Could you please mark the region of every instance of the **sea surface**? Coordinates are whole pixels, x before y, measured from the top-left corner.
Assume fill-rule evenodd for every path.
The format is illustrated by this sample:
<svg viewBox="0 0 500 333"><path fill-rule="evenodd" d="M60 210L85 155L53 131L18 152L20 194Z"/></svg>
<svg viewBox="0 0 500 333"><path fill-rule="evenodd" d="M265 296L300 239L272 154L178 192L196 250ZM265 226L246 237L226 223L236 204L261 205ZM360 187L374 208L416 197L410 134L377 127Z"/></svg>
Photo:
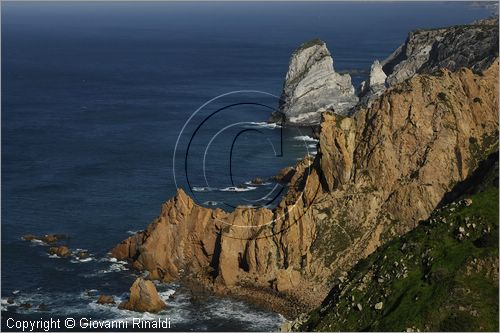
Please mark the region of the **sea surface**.
<svg viewBox="0 0 500 333"><path fill-rule="evenodd" d="M276 109L290 55L301 43L313 38L323 38L332 53L336 70L352 73L356 87L365 77L374 59L382 60L401 44L412 29L464 24L489 15L490 9L468 3L399 3L393 2L321 3L194 3L120 2L22 3L2 2L1 26L2 48L1 156L2 160L1 193L1 268L2 330L9 319L67 318L120 319L141 316L145 318L170 318L172 330L236 330L265 331L276 330L284 319L281 315L232 299L195 294L183 284L158 284L158 290L170 307L158 315L134 313L94 303L99 294L115 295L117 302L124 298L137 273L106 255L112 247L135 231L144 229L159 212L161 204L181 187L200 204L230 210L237 205L273 206L286 189L269 179L280 169L316 152L316 143L309 128L281 128L264 124L271 112ZM22 241L22 234L38 234L57 233L69 235L66 241L71 250L84 249L92 253L89 260L49 257L46 244ZM251 184L255 176L262 178L263 184ZM30 303L31 309L19 306Z"/></svg>

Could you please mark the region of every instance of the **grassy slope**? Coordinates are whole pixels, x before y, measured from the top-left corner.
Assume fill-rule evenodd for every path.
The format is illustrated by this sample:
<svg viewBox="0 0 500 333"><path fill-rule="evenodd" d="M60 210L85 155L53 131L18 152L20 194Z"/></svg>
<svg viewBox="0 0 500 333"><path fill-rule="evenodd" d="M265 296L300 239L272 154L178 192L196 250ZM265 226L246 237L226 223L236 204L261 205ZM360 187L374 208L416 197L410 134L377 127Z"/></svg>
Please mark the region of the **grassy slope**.
<svg viewBox="0 0 500 333"><path fill-rule="evenodd" d="M370 330L374 331L403 331L409 328L414 330L451 331L498 331L498 202L498 187L490 185L481 192L471 196L472 204L468 207L462 199L435 211L431 217L409 233L388 243L364 260L358 263L350 272L345 282L334 287L321 306L310 314L308 321L302 325L301 330L346 331ZM382 310L375 309L375 304L383 302Z"/></svg>

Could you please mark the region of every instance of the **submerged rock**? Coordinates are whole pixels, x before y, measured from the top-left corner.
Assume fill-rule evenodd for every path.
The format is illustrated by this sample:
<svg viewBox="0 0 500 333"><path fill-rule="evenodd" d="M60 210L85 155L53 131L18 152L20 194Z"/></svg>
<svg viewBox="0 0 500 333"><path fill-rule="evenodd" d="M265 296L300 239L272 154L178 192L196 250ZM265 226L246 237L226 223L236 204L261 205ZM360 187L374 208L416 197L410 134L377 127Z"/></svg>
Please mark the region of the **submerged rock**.
<svg viewBox="0 0 500 333"><path fill-rule="evenodd" d="M281 97L279 108L280 113L274 113L272 121L279 122L284 114L284 121L289 124L300 125L311 125L320 123L320 113L328 109L340 114L346 114L359 101L351 82L350 74L339 74L334 70L332 57L324 42L317 38L303 44L292 54Z"/></svg>
<svg viewBox="0 0 500 333"><path fill-rule="evenodd" d="M138 312L149 312L153 313L158 312L166 308L167 306L163 300L159 296L155 286L153 282L144 279L139 277L134 282L130 289L130 295L128 300L123 302L119 306L119 308Z"/></svg>
<svg viewBox="0 0 500 333"><path fill-rule="evenodd" d="M66 235L58 234L49 234L42 236L38 236L31 234L27 234L22 236L22 239L26 241L40 241L49 244L57 242L63 239L67 238L67 236Z"/></svg>

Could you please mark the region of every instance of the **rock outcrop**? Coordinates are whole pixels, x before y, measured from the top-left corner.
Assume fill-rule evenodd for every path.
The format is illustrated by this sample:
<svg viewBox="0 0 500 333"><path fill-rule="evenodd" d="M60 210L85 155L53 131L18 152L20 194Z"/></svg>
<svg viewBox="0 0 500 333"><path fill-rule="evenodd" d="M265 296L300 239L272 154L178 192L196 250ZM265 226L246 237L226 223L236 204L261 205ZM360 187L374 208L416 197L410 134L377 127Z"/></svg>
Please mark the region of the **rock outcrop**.
<svg viewBox="0 0 500 333"><path fill-rule="evenodd" d="M148 312L155 313L160 311L166 308L167 306L163 300L159 296L155 286L153 282L146 280L142 278L137 278L133 284L130 289L130 295L128 300L123 302L119 306L119 308L138 312Z"/></svg>
<svg viewBox="0 0 500 333"><path fill-rule="evenodd" d="M59 246L55 247L51 247L46 251L51 255L55 255L62 258L69 257L71 253L68 247L66 246Z"/></svg>
<svg viewBox="0 0 500 333"><path fill-rule="evenodd" d="M365 107L370 106L372 101L381 95L385 91L386 87L385 82L387 77L383 70L381 65L379 61L375 60L371 67L369 76L368 80L362 82L361 85L359 94L360 100L357 106L360 107Z"/></svg>
<svg viewBox="0 0 500 333"><path fill-rule="evenodd" d="M129 260L136 269L148 271L150 278L168 281L182 276L191 278L215 291L239 293L249 290L279 292L280 297L293 300L298 312L317 306L327 293L334 278L339 277L359 260L370 254L381 244L412 229L430 214L453 187L467 178L490 152L498 149L498 60L480 75L466 68L455 71L441 70L435 75L425 74L417 75L386 90L370 107L361 109L352 119L329 112L322 113L318 155L313 160L305 159L296 164L286 195L274 211L264 208L254 209L238 207L232 212L209 209L199 206L181 190L162 206L160 216L145 230L126 239L112 250L112 255L119 259ZM256 297L257 293L249 292L245 296Z"/></svg>
<svg viewBox="0 0 500 333"><path fill-rule="evenodd" d="M359 92L360 102L350 111L351 115L364 107L368 106L384 92L387 86L392 86L402 82L418 73L434 73L443 67L455 71L462 67L467 67L478 73L489 67L498 54L498 19L479 20L473 24L439 29L416 30L409 34L406 41L380 64L376 59L371 68L370 75L367 81L362 82Z"/></svg>
<svg viewBox="0 0 500 333"><path fill-rule="evenodd" d="M321 111L331 110L339 114L346 114L358 101L354 88L351 83L351 77L347 74L339 74L334 70L332 57L324 42L317 39L303 44L293 52L284 84L279 107L280 112L273 115L272 121L282 121L281 114L285 117L284 121L288 124L295 125L311 125L318 124L321 118Z"/></svg>
<svg viewBox="0 0 500 333"><path fill-rule="evenodd" d="M110 304L115 304L115 302L113 296L105 295L100 295L97 301L95 302L98 304L103 304L101 305Z"/></svg>
<svg viewBox="0 0 500 333"><path fill-rule="evenodd" d="M384 72L388 75L387 84L391 86L407 79L418 73L433 73L441 68L445 68L455 71L462 67L467 67L478 73L489 67L498 55L498 20L485 20L469 25L455 26L443 29L417 30L410 33L405 43L382 63Z"/></svg>

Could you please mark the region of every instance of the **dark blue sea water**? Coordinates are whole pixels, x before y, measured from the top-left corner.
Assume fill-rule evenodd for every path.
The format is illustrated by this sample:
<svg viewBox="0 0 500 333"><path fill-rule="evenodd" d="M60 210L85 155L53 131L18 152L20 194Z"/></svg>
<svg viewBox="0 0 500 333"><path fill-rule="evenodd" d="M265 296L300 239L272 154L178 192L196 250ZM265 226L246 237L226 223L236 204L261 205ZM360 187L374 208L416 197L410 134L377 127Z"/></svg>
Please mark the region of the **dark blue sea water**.
<svg viewBox="0 0 500 333"><path fill-rule="evenodd" d="M275 129L260 125L277 105L280 92L291 52L304 41L317 37L325 40L334 58L334 66L341 71L357 71L352 80L358 85L374 59L383 59L402 43L410 30L467 23L490 14L488 9L465 3L170 3L20 3L2 2L2 150L1 227L2 329L8 318L31 319L68 316L106 319L132 317L133 313L95 304L96 295L103 293L123 298L135 276L124 263L110 261L106 255L113 246L128 236L128 232L142 229L158 214L161 203L173 195L180 185L201 204L208 203L227 209L239 204L272 206L282 190L273 183L253 186L244 184L257 176L267 179L284 166L293 164L299 158L315 152L315 141L302 140L311 134L308 129ZM195 297L181 284L158 286L170 308L159 316L171 318L173 330L275 330L284 318L241 301L212 297ZM49 258L46 246L21 240L21 235L28 234L64 233L70 236L67 243L71 249L88 249L93 259L84 263L74 259ZM191 115L206 102L223 94L235 91L209 103L190 119ZM23 303L33 304L31 310L18 307ZM43 311L36 308L42 303L46 306ZM8 298L13 298L14 305L7 304Z"/></svg>

